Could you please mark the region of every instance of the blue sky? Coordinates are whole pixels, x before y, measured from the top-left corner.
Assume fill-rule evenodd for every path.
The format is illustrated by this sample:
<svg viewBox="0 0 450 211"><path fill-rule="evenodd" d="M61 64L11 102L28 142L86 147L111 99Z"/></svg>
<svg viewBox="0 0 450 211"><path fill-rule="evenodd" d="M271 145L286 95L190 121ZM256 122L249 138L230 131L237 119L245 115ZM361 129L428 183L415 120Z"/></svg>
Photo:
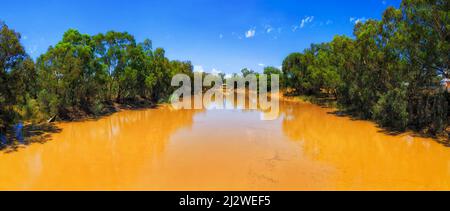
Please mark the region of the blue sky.
<svg viewBox="0 0 450 211"><path fill-rule="evenodd" d="M280 66L283 60L289 53L301 51L312 43L328 42L337 34L352 35L354 23L368 18L380 19L383 11L389 6L399 7L400 0L246 0L85 0L25 0L19 1L1 0L0 19L22 34L22 42L26 47L29 54L35 59L49 47L57 43L67 29L74 28L90 35L111 30L126 31L134 35L139 42L147 38L152 40L155 47L164 47L169 59L190 60L197 69L212 72L220 71L227 73L239 72L244 66L260 72L264 66Z"/></svg>

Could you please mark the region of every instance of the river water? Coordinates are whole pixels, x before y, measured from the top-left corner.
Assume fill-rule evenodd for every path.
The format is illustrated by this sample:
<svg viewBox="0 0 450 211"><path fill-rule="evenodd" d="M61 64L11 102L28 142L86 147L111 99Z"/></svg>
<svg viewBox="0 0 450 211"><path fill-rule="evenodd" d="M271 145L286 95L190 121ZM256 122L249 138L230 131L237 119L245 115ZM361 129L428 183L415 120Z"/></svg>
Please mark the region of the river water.
<svg viewBox="0 0 450 211"><path fill-rule="evenodd" d="M11 153L0 152L0 189L5 190L400 190L450 190L450 149L431 139L421 138L408 134L394 136L385 134L372 123L334 115L331 110L307 103L281 101L279 117L272 121L263 121L265 113L257 110L174 110L167 106L147 110L125 111L97 120L57 124L63 131L52 135L51 141L41 144L33 144Z"/></svg>

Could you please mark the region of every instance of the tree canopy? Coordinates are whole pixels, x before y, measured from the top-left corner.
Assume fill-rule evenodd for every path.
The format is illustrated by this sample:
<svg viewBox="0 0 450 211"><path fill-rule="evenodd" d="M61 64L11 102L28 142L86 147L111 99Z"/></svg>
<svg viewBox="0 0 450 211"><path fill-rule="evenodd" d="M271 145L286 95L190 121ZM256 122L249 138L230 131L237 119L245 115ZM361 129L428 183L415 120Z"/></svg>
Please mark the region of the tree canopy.
<svg viewBox="0 0 450 211"><path fill-rule="evenodd" d="M98 115L103 113L105 108L115 102L119 103L144 101L149 103L162 101L168 99L173 90L169 83L172 76L179 73L193 75L193 68L191 62L171 61L165 57L165 51L161 48L153 49L151 40L146 39L141 43L137 43L134 37L128 33L111 31L104 34L99 34L92 36L81 33L73 28L65 32L61 40L54 46L50 46L46 52L37 58L36 63L28 56L20 42L20 34L10 29L6 24L2 23L0 33L0 105L0 132L4 133L10 125L20 120L43 120L51 117L70 118L67 114L76 111L81 111L89 115Z"/></svg>
<svg viewBox="0 0 450 211"><path fill-rule="evenodd" d="M449 1L441 0L403 0L399 9L391 7L385 11L381 21L370 20L356 24L354 30L354 38L342 36L336 36L330 43L314 44L302 53L293 53L286 58L283 63L283 75L285 86L293 90L298 94L313 94L326 93L334 95L337 99L340 107L360 117L376 120L380 125L403 131L408 127L417 130L426 130L433 134L439 133L445 130L449 123L449 93L439 85L442 80L449 77L449 65L450 35L448 30L450 25L449 8Z"/></svg>

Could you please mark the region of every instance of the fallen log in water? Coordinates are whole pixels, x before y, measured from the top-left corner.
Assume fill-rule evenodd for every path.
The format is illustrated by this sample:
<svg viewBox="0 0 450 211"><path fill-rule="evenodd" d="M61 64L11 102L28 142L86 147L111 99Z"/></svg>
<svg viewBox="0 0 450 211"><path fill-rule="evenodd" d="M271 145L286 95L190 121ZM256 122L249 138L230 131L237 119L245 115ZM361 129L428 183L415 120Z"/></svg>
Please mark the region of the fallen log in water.
<svg viewBox="0 0 450 211"><path fill-rule="evenodd" d="M52 123L56 121L57 116L56 115L54 116L47 121L47 123Z"/></svg>

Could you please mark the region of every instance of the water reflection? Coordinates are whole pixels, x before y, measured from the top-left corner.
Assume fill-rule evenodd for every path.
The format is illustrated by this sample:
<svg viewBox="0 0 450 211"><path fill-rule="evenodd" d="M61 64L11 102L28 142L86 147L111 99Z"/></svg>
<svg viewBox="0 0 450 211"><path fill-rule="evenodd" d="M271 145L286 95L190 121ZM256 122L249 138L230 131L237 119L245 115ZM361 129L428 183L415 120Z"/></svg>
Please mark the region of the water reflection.
<svg viewBox="0 0 450 211"><path fill-rule="evenodd" d="M2 134L0 134L0 147L6 146L7 144L7 140L6 136L5 136Z"/></svg>
<svg viewBox="0 0 450 211"><path fill-rule="evenodd" d="M23 133L23 127L24 129L23 123L17 123L19 124L15 125L14 129L15 133L15 138L18 140L20 144L24 144L25 143L25 139Z"/></svg>
<svg viewBox="0 0 450 211"><path fill-rule="evenodd" d="M373 123L362 121L353 121L346 117L339 117L329 114L330 110L325 109L309 104L296 104L284 103L283 105L286 117L283 121L283 131L290 139L301 143L304 155L310 158L334 166L337 170L335 188L340 189L430 189L448 189L450 185L450 150L429 139L417 138L407 134L392 136L384 134Z"/></svg>
<svg viewBox="0 0 450 211"><path fill-rule="evenodd" d="M13 133L14 133L13 136L8 139L8 137L2 134L0 134L0 149L2 149L2 147L7 147L9 143L10 144L14 142L14 140L16 140L21 144L25 144L24 130L23 132L24 126L22 122L18 123L12 127Z"/></svg>
<svg viewBox="0 0 450 211"><path fill-rule="evenodd" d="M151 163L162 155L169 139L172 134L180 129L192 127L194 115L202 111L186 110L176 111L164 106L164 108L138 111L125 111L100 120L59 124L63 132L53 135L53 141L42 145L31 145L27 148L11 154L0 154L0 189L22 189L82 189L86 188L101 189L139 188L139 181L146 170L151 172Z"/></svg>
<svg viewBox="0 0 450 211"><path fill-rule="evenodd" d="M211 104L206 110L173 110L168 105L155 109L123 112L95 121L60 124L62 132L54 135L52 141L42 145L33 145L14 153L0 155L0 189L75 190L251 190L272 190L401 189L450 189L450 150L430 140L411 137L407 135L391 136L381 133L373 124L362 121L355 121L329 114L331 110L304 103L280 102L281 114L272 121L262 121L261 117L268 116L269 112L243 109L246 105L234 105L234 109L216 111Z"/></svg>

